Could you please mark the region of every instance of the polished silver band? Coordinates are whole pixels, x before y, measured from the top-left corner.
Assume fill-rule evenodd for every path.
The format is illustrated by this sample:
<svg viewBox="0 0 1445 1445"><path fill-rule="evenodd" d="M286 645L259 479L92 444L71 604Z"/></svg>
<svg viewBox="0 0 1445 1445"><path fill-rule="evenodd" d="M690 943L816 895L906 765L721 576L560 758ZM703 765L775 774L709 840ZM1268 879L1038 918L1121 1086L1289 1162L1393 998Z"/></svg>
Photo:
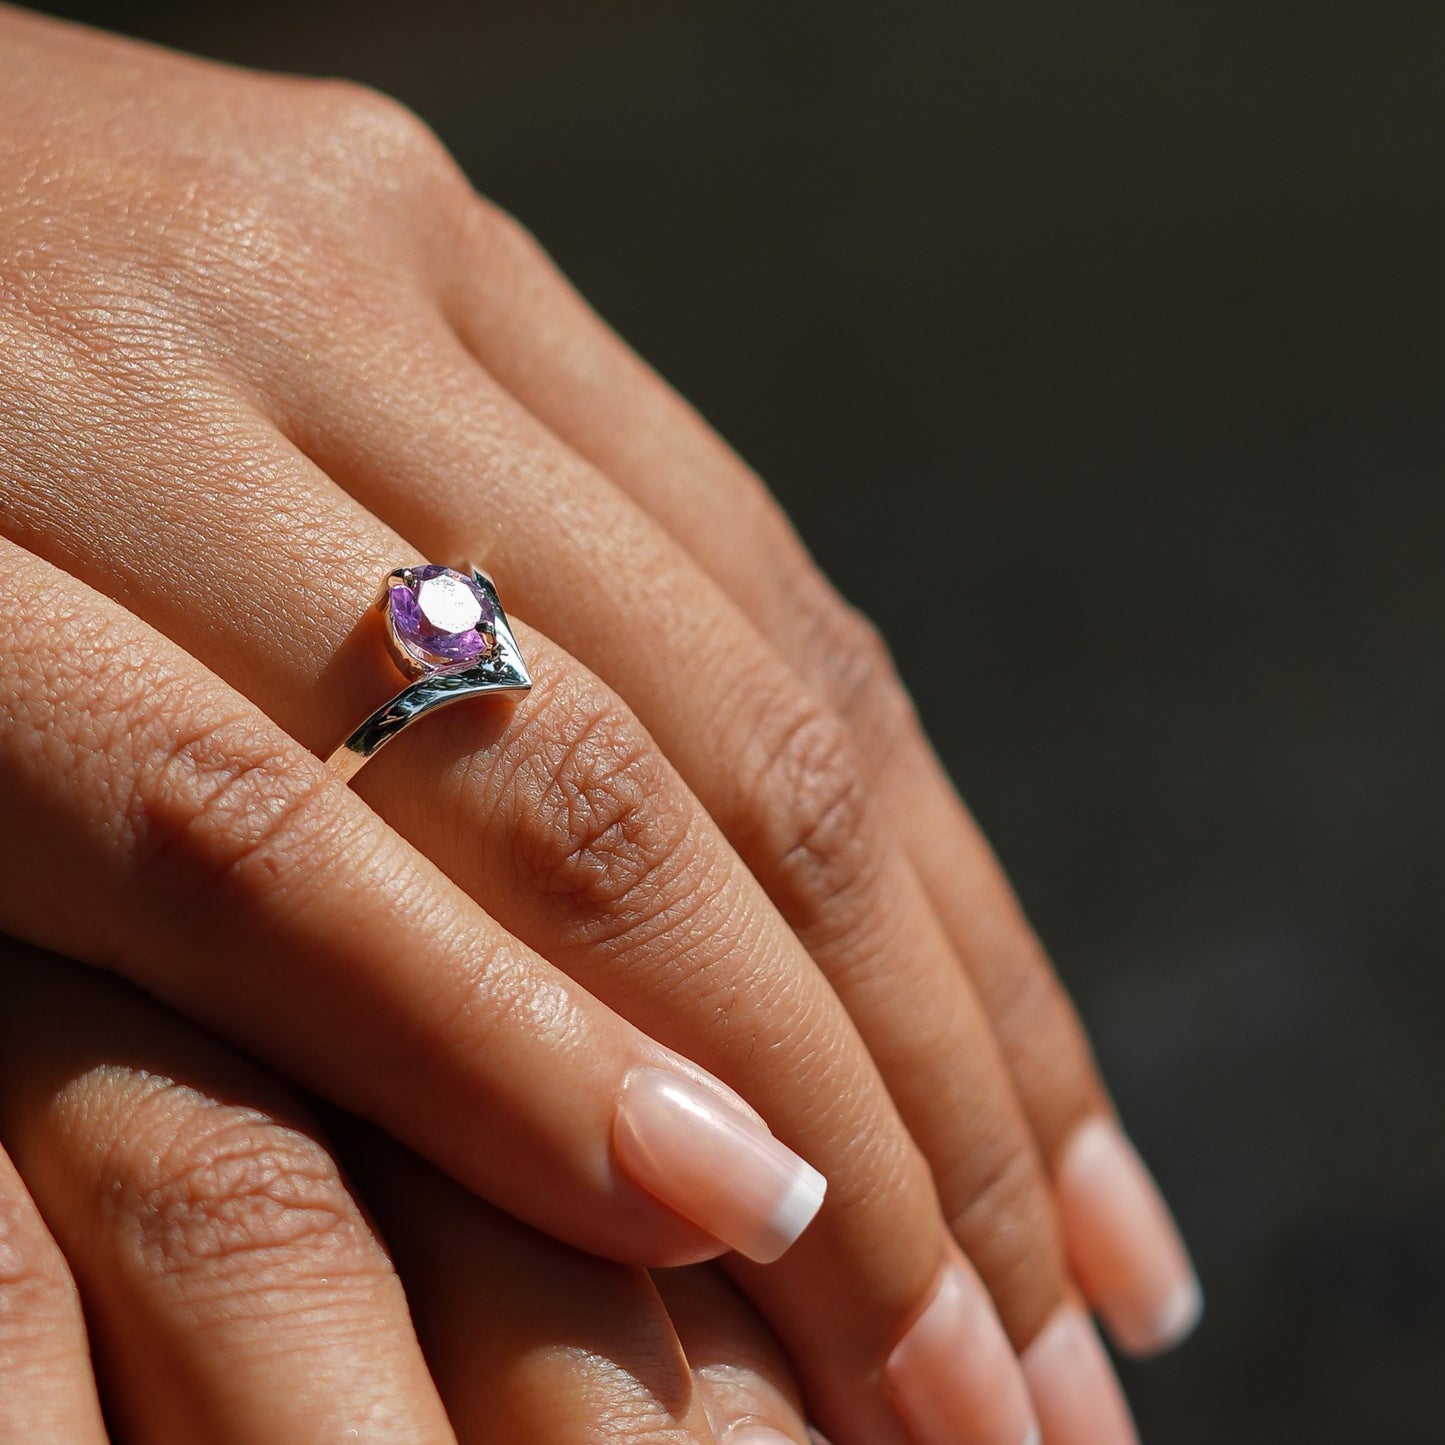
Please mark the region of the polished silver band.
<svg viewBox="0 0 1445 1445"><path fill-rule="evenodd" d="M489 601L493 614L487 629L492 639L490 648L476 660L463 664L438 665L419 662L407 653L398 638L388 600L394 580L410 575L410 569L398 568L384 580L376 606L383 613L390 652L399 669L413 680L392 699L364 720L327 760L325 765L344 781L349 781L380 748L412 723L434 711L471 697L498 694L523 694L533 684L490 577L472 565L456 569L469 576Z"/></svg>

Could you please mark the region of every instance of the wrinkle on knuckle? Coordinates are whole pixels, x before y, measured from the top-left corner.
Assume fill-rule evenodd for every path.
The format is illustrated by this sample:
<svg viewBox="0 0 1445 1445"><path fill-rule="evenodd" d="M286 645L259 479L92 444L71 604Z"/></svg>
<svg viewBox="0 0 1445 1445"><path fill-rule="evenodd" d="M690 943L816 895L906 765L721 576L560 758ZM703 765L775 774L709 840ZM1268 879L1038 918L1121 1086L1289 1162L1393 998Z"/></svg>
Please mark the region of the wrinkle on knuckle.
<svg viewBox="0 0 1445 1445"><path fill-rule="evenodd" d="M855 924L877 870L870 800L864 764L844 724L825 707L805 704L771 742L751 793L760 815L746 821L744 853L757 855L781 910L800 932L843 931Z"/></svg>
<svg viewBox="0 0 1445 1445"><path fill-rule="evenodd" d="M179 909L224 891L245 899L265 894L273 904L286 889L302 891L317 874L315 859L328 854L327 833L341 828L341 818L331 799L331 783L320 769L303 766L290 749L273 745L242 718L204 715L185 719L170 728L151 724L152 746L137 768L125 810L137 878L142 886L172 900Z"/></svg>
<svg viewBox="0 0 1445 1445"><path fill-rule="evenodd" d="M510 785L516 861L529 883L541 891L569 895L592 915L653 917L663 896L666 876L686 861L691 821L677 784L653 741L620 702L594 689L564 683L551 693L516 740Z"/></svg>
<svg viewBox="0 0 1445 1445"><path fill-rule="evenodd" d="M1025 1098L1071 1101L1080 1113L1100 1097L1089 1044L1065 991L1042 948L1025 923L1020 922L1010 928L988 953L972 948L969 957L972 975L979 984L1006 1067ZM986 969L978 960L988 960Z"/></svg>
<svg viewBox="0 0 1445 1445"><path fill-rule="evenodd" d="M963 1202L950 1205L949 1222L955 1236L963 1242L996 1296L1019 1292L1024 1282L1059 1267L1058 1242L1049 1209L1046 1185L1038 1161L1025 1140L1000 1133L999 1137L978 1142L970 1148L962 1188Z"/></svg>
<svg viewBox="0 0 1445 1445"><path fill-rule="evenodd" d="M1052 1023L1063 1000L1061 988L1038 947L1013 945L1010 949L1005 942L1006 953L1012 956L1010 966L991 969L988 979L988 1008L995 1021L995 1031L1006 1049L1013 1041L1024 1047L1053 1033ZM1011 1066L1019 1061L1010 1056Z"/></svg>
<svg viewBox="0 0 1445 1445"><path fill-rule="evenodd" d="M842 599L825 580L819 577L800 590L804 598L800 610L805 618L806 651L811 675L868 750L886 753L918 728L916 711L895 664L890 647L877 625L856 607Z"/></svg>
<svg viewBox="0 0 1445 1445"><path fill-rule="evenodd" d="M109 1211L128 1220L142 1259L168 1272L232 1276L238 1271L267 1273L272 1267L305 1259L319 1271L356 1272L364 1257L360 1220L333 1160L315 1139L258 1111L218 1104L178 1084L143 1094L124 1134L111 1140L103 1175L109 1186Z"/></svg>

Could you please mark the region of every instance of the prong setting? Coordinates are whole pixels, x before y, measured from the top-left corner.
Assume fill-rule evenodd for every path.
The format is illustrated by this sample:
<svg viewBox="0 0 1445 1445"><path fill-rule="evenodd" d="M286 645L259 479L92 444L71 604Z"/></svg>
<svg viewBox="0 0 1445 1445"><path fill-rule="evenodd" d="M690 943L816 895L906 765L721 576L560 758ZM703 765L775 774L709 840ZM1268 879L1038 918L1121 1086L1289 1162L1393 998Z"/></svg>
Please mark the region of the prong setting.
<svg viewBox="0 0 1445 1445"><path fill-rule="evenodd" d="M368 758L401 730L429 712L476 695L525 693L532 681L489 575L474 566L455 569L427 565L394 568L383 581L377 605L382 612L388 649L399 670L410 683L388 703L370 716L328 760L328 765L346 780L353 776ZM428 584L434 584L431 596L421 595Z"/></svg>

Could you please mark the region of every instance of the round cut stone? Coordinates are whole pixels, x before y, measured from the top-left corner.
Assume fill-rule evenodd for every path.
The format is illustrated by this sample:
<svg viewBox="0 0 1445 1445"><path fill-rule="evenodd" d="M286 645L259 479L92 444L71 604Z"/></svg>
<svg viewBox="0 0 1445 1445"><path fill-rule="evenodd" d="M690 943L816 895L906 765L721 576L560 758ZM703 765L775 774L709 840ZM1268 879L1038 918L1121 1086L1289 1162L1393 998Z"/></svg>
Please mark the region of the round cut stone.
<svg viewBox="0 0 1445 1445"><path fill-rule="evenodd" d="M471 577L449 568L430 564L408 569L405 580L395 579L389 590L388 608L395 636L408 655L430 668L466 666L491 650L495 642L496 612L489 598Z"/></svg>

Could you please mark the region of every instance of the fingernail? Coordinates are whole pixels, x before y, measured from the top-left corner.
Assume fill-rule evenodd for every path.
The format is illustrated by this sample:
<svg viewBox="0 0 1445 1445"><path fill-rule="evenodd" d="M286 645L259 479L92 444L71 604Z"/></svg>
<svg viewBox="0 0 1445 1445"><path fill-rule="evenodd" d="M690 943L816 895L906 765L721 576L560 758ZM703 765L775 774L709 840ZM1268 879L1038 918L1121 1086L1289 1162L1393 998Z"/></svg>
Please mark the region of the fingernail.
<svg viewBox="0 0 1445 1445"><path fill-rule="evenodd" d="M615 1118L613 1136L617 1158L633 1181L685 1218L754 1261L767 1264L780 1256L800 1235L821 1207L826 1187L825 1178L745 1114L727 1108L716 1094L671 1071L647 1068L634 1070L627 1078Z"/></svg>
<svg viewBox="0 0 1445 1445"><path fill-rule="evenodd" d="M1166 1203L1138 1153L1113 1121L1095 1116L1079 1126L1062 1150L1056 1180L1056 1190L1071 1267L1092 1307L1097 1311L1119 1348L1133 1355L1151 1354L1178 1344L1194 1329L1203 1311L1202 1291L1186 1249Z"/></svg>
<svg viewBox="0 0 1445 1445"><path fill-rule="evenodd" d="M1138 1435L1113 1367L1090 1319L1078 1308L1067 1304L1059 1309L1022 1355L1022 1365L1047 1445L1138 1445Z"/></svg>
<svg viewBox="0 0 1445 1445"><path fill-rule="evenodd" d="M763 1425L749 1424L734 1430L723 1437L723 1445L797 1445L793 1438L781 1431Z"/></svg>
<svg viewBox="0 0 1445 1445"><path fill-rule="evenodd" d="M889 1356L884 1371L887 1389L919 1445L1037 1445L1039 1435L1023 1375L986 1290L971 1269L954 1264L947 1269L930 1303Z"/></svg>

